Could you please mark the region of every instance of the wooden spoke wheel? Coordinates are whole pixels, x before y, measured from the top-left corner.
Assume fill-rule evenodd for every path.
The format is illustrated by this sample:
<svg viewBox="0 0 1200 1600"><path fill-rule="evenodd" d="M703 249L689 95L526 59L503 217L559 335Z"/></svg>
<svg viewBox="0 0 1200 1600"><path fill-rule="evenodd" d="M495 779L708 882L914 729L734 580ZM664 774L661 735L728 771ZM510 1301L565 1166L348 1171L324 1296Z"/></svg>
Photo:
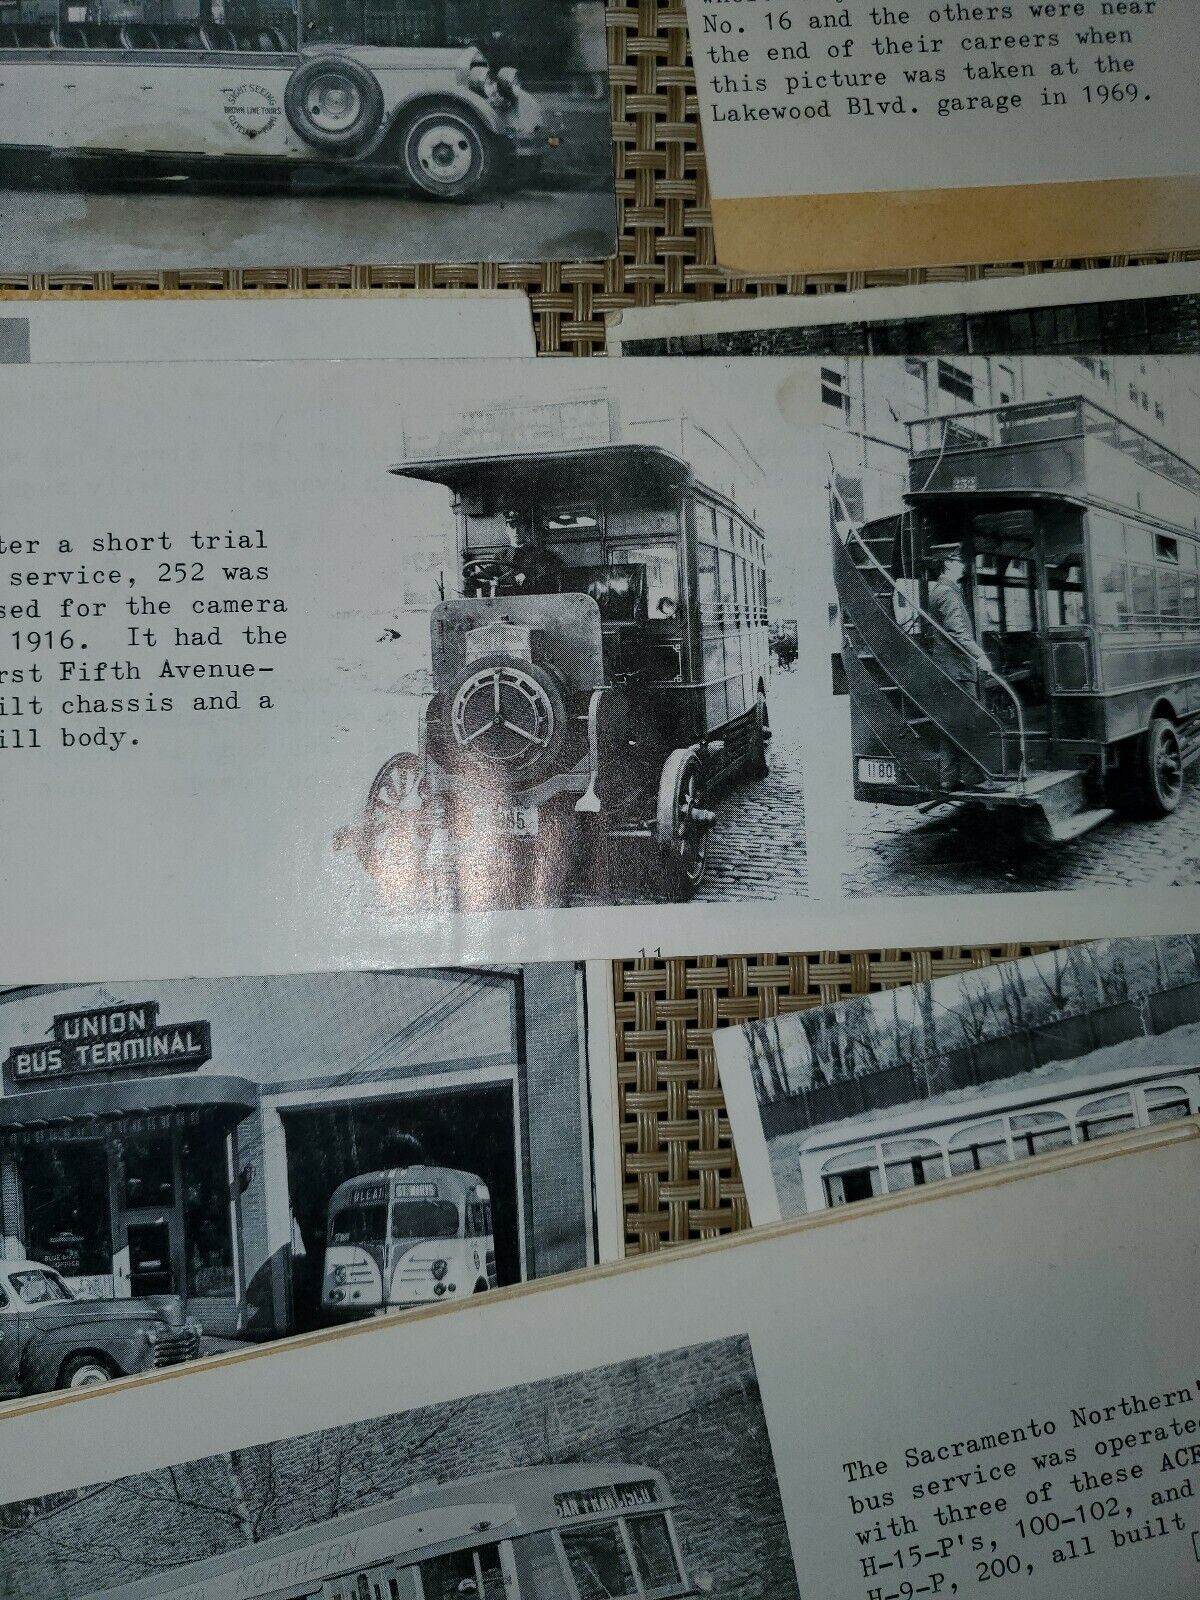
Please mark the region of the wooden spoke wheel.
<svg viewBox="0 0 1200 1600"><path fill-rule="evenodd" d="M697 892L705 875L708 832L716 816L705 804L707 787L701 760L694 749L677 749L671 753L664 765L659 785L655 832L662 886L670 900L687 900Z"/></svg>

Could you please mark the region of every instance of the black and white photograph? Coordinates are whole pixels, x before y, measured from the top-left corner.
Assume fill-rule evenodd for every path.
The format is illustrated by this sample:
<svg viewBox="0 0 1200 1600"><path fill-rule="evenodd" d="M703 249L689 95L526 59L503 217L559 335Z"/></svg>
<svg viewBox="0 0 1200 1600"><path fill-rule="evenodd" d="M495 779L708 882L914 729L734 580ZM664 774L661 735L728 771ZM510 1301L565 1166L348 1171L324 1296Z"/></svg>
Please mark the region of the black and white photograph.
<svg viewBox="0 0 1200 1600"><path fill-rule="evenodd" d="M815 292L633 308L609 314L607 353L618 356L800 356L1109 355L1189 355L1200 351L1200 263L1187 262L1085 270L989 270L979 276L839 292Z"/></svg>
<svg viewBox="0 0 1200 1600"><path fill-rule="evenodd" d="M754 1221L776 1220L906 1191L950 1178L1200 1113L1200 937L1174 936L1075 945L745 1026L720 1031L715 1048Z"/></svg>
<svg viewBox="0 0 1200 1600"><path fill-rule="evenodd" d="M435 424L401 413L408 457L393 466L402 517L417 485L439 486L446 539L427 631L410 625L386 652L389 664L416 645L406 684L429 691L419 702L414 746L388 753L365 787L363 815L349 842L386 900L454 908L733 899L805 889L803 807L796 739L801 711L795 678L772 679L772 663L795 659L795 619L770 631L770 596L792 569L780 486L770 481L770 468L710 389L664 412L662 396L576 394L548 403L532 395L456 413Z"/></svg>
<svg viewBox="0 0 1200 1600"><path fill-rule="evenodd" d="M95 1486L0 1507L0 1594L7 1600L79 1600L102 1595L111 1600L230 1600L249 1595L271 1600L676 1600L703 1593L740 1600L800 1600L749 1340L732 1337L262 1444Z"/></svg>
<svg viewBox="0 0 1200 1600"><path fill-rule="evenodd" d="M615 247L615 208L604 15L599 0L444 0L408 7L309 0L5 0L0 10L0 272L37 273L342 265L347 262L512 261L605 258Z"/></svg>
<svg viewBox="0 0 1200 1600"><path fill-rule="evenodd" d="M0 467L13 532L0 545L6 587L0 653L16 852L7 887L24 914L0 930L0 958L10 982L46 982L101 970L114 980L564 959L711 948L711 906L722 907L721 947L801 948L813 937L848 947L938 939L951 901L961 938L1039 940L1187 931L1200 923L1196 721L1199 708L1197 358L963 357L593 363L483 360L17 365L1 369L10 449ZM71 474L49 470L48 419L76 440ZM210 450L194 449L194 416L211 425Z"/></svg>
<svg viewBox="0 0 1200 1600"><path fill-rule="evenodd" d="M609 1259L617 1252L615 1208L598 1215L592 1168L611 1166L611 1118L590 1115L587 994L581 968L551 963L522 968L458 969L24 988L0 992L0 1241L0 1393L10 1396L84 1387L304 1331L457 1300Z"/></svg>
<svg viewBox="0 0 1200 1600"><path fill-rule="evenodd" d="M837 722L848 727L842 790L847 896L1188 885L1200 881L1200 794L1192 778L1200 709L1200 521L1200 387L1194 362L1159 357L924 357L882 362L828 359L822 365L822 397L843 416L830 464L832 543L843 694Z"/></svg>

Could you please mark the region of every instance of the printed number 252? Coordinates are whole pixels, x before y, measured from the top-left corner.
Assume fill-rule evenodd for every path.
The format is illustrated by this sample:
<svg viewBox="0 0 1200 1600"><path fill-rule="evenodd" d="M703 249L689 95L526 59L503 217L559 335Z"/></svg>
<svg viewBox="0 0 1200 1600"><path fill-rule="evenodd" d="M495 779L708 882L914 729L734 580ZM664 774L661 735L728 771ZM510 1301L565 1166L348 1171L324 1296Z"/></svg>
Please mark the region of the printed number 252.
<svg viewBox="0 0 1200 1600"><path fill-rule="evenodd" d="M191 562L165 562L159 563L158 581L166 583L204 580L204 564L198 560Z"/></svg>

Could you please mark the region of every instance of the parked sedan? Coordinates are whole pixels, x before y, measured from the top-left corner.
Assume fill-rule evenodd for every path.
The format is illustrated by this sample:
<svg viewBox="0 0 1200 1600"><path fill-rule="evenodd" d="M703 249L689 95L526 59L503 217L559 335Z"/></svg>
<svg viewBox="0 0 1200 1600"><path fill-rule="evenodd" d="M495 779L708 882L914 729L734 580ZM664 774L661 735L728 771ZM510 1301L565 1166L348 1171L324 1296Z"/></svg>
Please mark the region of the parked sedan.
<svg viewBox="0 0 1200 1600"><path fill-rule="evenodd" d="M0 1261L0 1396L28 1395L55 1389L73 1389L104 1383L121 1376L166 1367L195 1358L199 1353L201 1330L198 1324L153 1302L139 1299L78 1299L58 1273L37 1261Z"/></svg>

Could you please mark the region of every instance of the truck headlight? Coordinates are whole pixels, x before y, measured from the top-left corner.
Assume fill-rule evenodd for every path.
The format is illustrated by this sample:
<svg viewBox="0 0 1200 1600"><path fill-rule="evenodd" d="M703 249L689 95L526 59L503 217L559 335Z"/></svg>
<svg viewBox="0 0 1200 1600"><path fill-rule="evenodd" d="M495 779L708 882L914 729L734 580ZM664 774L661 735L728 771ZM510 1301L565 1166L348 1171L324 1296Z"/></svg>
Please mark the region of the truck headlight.
<svg viewBox="0 0 1200 1600"><path fill-rule="evenodd" d="M501 68L497 73L495 80L496 93L499 98L507 102L515 100L518 87L518 73L516 67L509 66Z"/></svg>
<svg viewBox="0 0 1200 1600"><path fill-rule="evenodd" d="M440 1258L433 1261L430 1269L432 1274L435 1279L440 1280L445 1277L448 1269L448 1264L446 1260Z"/></svg>

